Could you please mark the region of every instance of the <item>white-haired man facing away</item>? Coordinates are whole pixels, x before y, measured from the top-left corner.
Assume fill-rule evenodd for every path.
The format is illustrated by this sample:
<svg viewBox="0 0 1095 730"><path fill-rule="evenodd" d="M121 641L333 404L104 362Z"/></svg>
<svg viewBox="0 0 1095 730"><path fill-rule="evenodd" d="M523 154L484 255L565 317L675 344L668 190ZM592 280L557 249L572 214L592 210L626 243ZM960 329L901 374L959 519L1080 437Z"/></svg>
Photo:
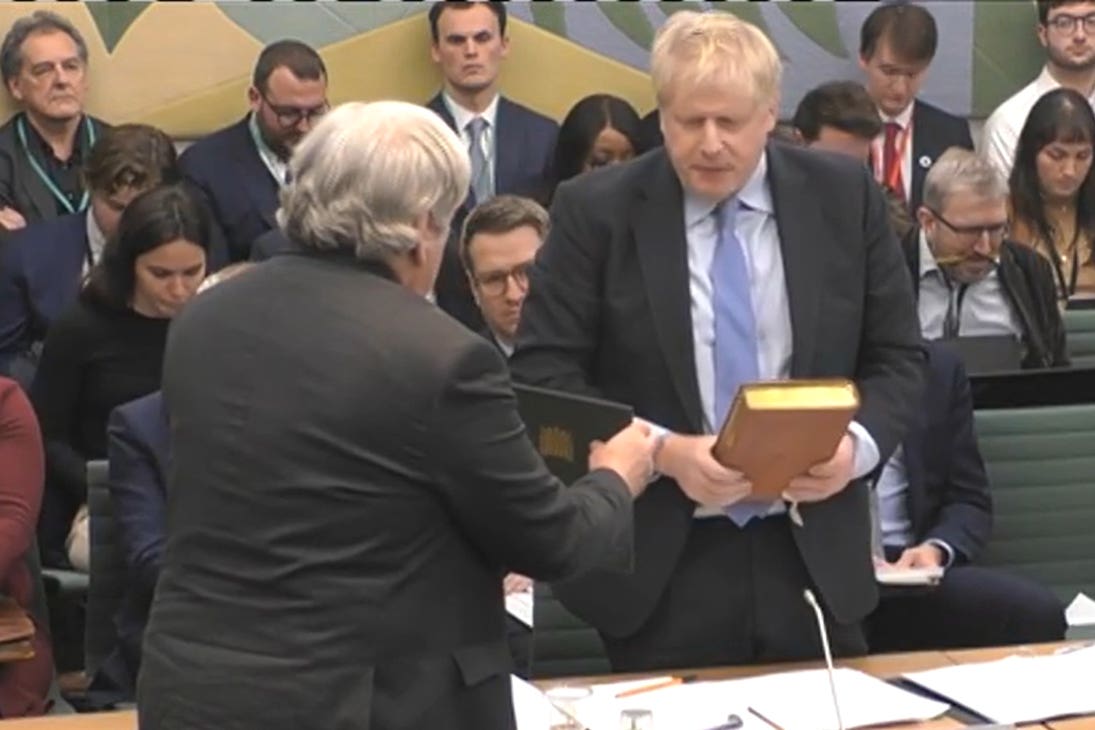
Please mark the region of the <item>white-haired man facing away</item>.
<svg viewBox="0 0 1095 730"><path fill-rule="evenodd" d="M491 345L427 302L452 216L468 186L469 162L459 139L431 111L398 102L344 105L327 115L299 145L291 161L292 183L282 192L281 226L299 251L264 263L236 281L203 294L174 324L166 354L164 389L173 435L166 552L146 635L138 695L141 728L156 730L227 728L293 729L514 728L501 580L506 569L549 581L601 564L625 568L630 557L632 497L642 490L650 474L654 442L645 425L635 424L592 451L589 474L567 490L546 469L523 431L503 360Z"/></svg>

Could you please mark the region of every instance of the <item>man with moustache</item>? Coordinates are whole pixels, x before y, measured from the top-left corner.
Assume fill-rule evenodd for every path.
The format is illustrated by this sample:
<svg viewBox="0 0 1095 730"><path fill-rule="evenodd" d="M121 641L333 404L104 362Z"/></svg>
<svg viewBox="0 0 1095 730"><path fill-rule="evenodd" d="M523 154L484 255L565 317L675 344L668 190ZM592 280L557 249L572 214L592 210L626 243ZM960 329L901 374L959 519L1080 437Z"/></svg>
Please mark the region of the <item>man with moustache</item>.
<svg viewBox="0 0 1095 730"><path fill-rule="evenodd" d="M661 476L635 504L635 563L630 574L600 570L552 586L565 605L599 631L615 671L815 658L823 653L804 588L817 593L836 655L866 653L861 621L878 600L871 558L866 476L894 450L913 415L921 385L923 355L908 278L901 271L901 252L887 222L884 195L861 162L767 141L778 117L781 65L777 51L761 30L726 13L676 12L658 32L651 56L665 149L567 181L556 191L551 231L533 266L511 369L518 380L631 403L639 416L664 429L655 465ZM780 501L754 502L747 477L714 461L710 451L738 386L746 381L845 376L857 384L862 405L833 455L792 480ZM786 502L797 502L800 520L789 520Z"/></svg>
<svg viewBox="0 0 1095 730"><path fill-rule="evenodd" d="M82 35L68 20L52 12L39 10L14 22L0 47L0 74L9 93L22 109L0 128L0 234L25 227L28 223L52 219L62 215L84 212L88 206L89 197L81 175L81 166L107 124L83 112L88 85L88 49Z"/></svg>
<svg viewBox="0 0 1095 730"><path fill-rule="evenodd" d="M1046 64L1038 77L999 106L985 122L979 152L994 165L1003 179L1007 180L1012 169L1019 136L1031 109L1040 97L1047 92L1062 86L1073 89L1085 96L1095 107L1095 0L1037 0L1038 16L1037 37L1047 54Z"/></svg>
<svg viewBox="0 0 1095 730"><path fill-rule="evenodd" d="M428 16L431 35L430 56L442 73L444 87L426 104L458 133L468 149L473 171L469 194L454 223L455 232L471 208L498 194L511 194L531 197L542 192L551 177L550 170L558 129L554 121L506 98L499 93L498 78L501 65L509 51L509 39L506 33L507 16L504 3L460 0L444 0L432 4ZM436 292L438 304L452 315L474 329L481 329L482 322L460 262L458 238L449 241Z"/></svg>
<svg viewBox="0 0 1095 730"><path fill-rule="evenodd" d="M1025 245L1008 240L1007 204L1008 188L991 163L966 150L949 149L927 175L923 204L917 212L918 225L902 240L907 264L918 300L918 312L922 335L929 340L967 336L1013 335L1021 339L1025 351L1022 360L1023 368L1042 368L1069 365L1064 328L1059 311L1053 273L1047 260Z"/></svg>
<svg viewBox="0 0 1095 730"><path fill-rule="evenodd" d="M178 161L183 173L204 195L218 228L228 247L229 262L248 260L254 240L277 227L274 215L278 207L278 193L287 182L289 158L294 147L328 109L326 68L318 53L306 44L293 40L284 40L268 45L259 56L248 93L250 112L241 120L205 138L186 149Z"/></svg>

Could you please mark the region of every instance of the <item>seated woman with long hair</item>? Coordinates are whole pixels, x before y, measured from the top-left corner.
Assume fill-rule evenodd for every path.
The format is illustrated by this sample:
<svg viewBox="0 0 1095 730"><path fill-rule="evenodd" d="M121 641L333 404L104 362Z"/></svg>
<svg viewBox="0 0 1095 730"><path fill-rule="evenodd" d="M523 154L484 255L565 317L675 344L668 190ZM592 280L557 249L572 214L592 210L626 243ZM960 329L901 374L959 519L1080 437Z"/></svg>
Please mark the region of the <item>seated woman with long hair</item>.
<svg viewBox="0 0 1095 730"><path fill-rule="evenodd" d="M54 323L46 338L31 395L41 423L46 450L47 482L38 537L45 565L83 567L87 547L79 531L73 531L73 548L65 549L71 524L86 499L85 462L107 457L107 417L115 407L160 388L163 355L169 322L196 291L204 276L211 229L208 214L200 203L182 186L167 186L145 192L131 202L120 219L116 236L108 242L77 302Z"/></svg>
<svg viewBox="0 0 1095 730"><path fill-rule="evenodd" d="M1018 141L1015 163L1009 180L1011 239L1029 245L1048 259L1054 271L1059 299L1066 300L1074 296L1095 297L1095 264L1092 260L1092 245L1095 240L1095 178L1092 171L1093 144L1095 140L1095 116L1087 99L1073 90L1062 88L1044 94L1031 110Z"/></svg>
<svg viewBox="0 0 1095 730"><path fill-rule="evenodd" d="M640 148L640 119L634 108L625 100L605 93L584 97L572 107L561 124L556 146L553 168L554 178L544 202L549 203L558 184L595 168L626 161L634 157Z"/></svg>

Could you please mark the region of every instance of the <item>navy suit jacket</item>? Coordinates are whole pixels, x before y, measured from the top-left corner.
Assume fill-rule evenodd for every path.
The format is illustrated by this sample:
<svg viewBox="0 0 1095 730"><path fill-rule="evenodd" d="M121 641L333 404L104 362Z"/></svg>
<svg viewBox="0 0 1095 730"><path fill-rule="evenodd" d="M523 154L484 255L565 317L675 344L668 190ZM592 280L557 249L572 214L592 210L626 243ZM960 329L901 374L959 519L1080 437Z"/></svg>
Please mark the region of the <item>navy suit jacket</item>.
<svg viewBox="0 0 1095 730"><path fill-rule="evenodd" d="M123 700L133 698L140 661L141 644L160 567L166 535L166 479L170 450L169 427L162 394L158 391L115 408L108 421L109 486L120 543L128 573L127 590L115 619L118 647L103 665L96 683L102 689L113 688Z"/></svg>
<svg viewBox="0 0 1095 730"><path fill-rule="evenodd" d="M35 223L15 233L4 243L0 263L0 374L11 375L21 382L33 372L36 359L29 351L33 343L43 340L51 323L74 302L79 292L88 248L86 213L77 213Z"/></svg>
<svg viewBox="0 0 1095 730"><path fill-rule="evenodd" d="M510 194L536 198L542 194L552 178L552 164L559 125L553 120L500 96L497 109L495 143L495 194ZM438 306L473 330L480 330L485 324L474 301L459 255L459 237L464 219L475 203L470 194L452 222L451 236L445 251L435 288ZM439 93L428 102L427 106L441 117L458 135L455 121Z"/></svg>
<svg viewBox="0 0 1095 730"><path fill-rule="evenodd" d="M906 498L916 545L930 539L942 540L954 549L956 564L974 560L987 541L992 528L992 504L986 471L978 448L973 419L973 406L970 385L960 358L943 343L929 342L927 346L929 363L921 409L904 441L908 488Z"/></svg>
<svg viewBox="0 0 1095 730"><path fill-rule="evenodd" d="M227 261L232 262L248 260L252 242L266 231L276 227L275 213L278 207L279 187L259 155L248 127L249 116L245 116L241 121L214 133L188 147L180 157L179 164L183 174L203 195L218 229L217 233L227 245Z"/></svg>
<svg viewBox="0 0 1095 730"><path fill-rule="evenodd" d="M912 122L913 129L911 169L912 185L910 192L910 210L916 211L922 202L922 192L926 175L932 164L950 147L958 147L973 150L974 146L967 120L949 113L937 107L917 99L914 103Z"/></svg>

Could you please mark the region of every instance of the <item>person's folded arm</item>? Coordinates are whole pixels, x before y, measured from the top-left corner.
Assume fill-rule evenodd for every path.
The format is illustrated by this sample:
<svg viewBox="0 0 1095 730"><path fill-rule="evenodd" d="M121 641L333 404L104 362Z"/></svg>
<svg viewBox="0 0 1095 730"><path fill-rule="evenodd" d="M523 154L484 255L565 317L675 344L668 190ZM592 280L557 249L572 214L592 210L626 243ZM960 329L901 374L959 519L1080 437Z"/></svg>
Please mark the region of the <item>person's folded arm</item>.
<svg viewBox="0 0 1095 730"><path fill-rule="evenodd" d="M30 547L36 529L44 482L44 457L39 427L30 403L24 393L9 380L0 383L0 578L5 578Z"/></svg>

